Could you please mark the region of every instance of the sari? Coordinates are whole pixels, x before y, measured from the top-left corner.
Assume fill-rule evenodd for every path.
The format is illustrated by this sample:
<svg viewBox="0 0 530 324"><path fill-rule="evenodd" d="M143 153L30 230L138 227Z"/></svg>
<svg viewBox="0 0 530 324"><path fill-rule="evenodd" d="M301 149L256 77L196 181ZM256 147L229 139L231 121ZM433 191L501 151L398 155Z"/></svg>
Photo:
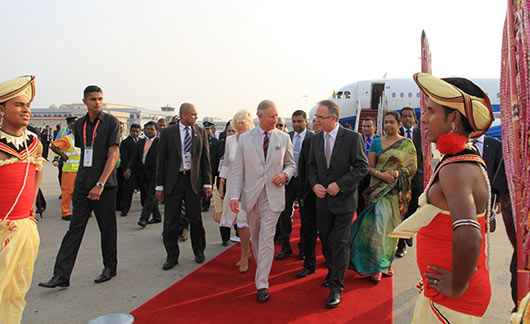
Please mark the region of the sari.
<svg viewBox="0 0 530 324"><path fill-rule="evenodd" d="M398 170L399 176L391 183L387 183L376 177L371 178L370 187L363 194L368 195L367 206L352 224L350 243L350 268L363 276L388 271L393 261L398 239L387 236L402 221L407 209L410 198L411 180L417 169L416 152L413 142L409 139L403 138L377 153L376 170L383 172L390 170Z"/></svg>

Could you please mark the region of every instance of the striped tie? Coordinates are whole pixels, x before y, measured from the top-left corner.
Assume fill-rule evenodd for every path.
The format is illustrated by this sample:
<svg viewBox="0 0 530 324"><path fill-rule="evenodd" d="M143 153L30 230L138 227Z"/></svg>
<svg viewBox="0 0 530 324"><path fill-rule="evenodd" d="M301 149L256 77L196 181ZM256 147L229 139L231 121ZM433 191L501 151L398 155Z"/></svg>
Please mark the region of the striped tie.
<svg viewBox="0 0 530 324"><path fill-rule="evenodd" d="M185 127L185 131L184 146L184 152L190 152L191 150L191 142L190 129L189 127Z"/></svg>
<svg viewBox="0 0 530 324"><path fill-rule="evenodd" d="M266 132L264 133L265 137L264 135L263 145L263 149L265 158L267 157L268 148L269 144L269 140L268 133Z"/></svg>

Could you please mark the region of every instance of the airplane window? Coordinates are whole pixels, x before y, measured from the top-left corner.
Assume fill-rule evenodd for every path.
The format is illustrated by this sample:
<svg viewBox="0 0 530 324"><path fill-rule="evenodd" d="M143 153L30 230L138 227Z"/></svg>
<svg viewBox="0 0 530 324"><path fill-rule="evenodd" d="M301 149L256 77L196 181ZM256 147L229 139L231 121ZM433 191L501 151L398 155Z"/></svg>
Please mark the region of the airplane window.
<svg viewBox="0 0 530 324"><path fill-rule="evenodd" d="M400 94L401 99L402 98L404 97L404 93L402 91Z"/></svg>
<svg viewBox="0 0 530 324"><path fill-rule="evenodd" d="M395 98L396 97L396 93L394 91L392 94L392 98Z"/></svg>
<svg viewBox="0 0 530 324"><path fill-rule="evenodd" d="M412 97L412 93L410 91L408 94L409 99L410 98Z"/></svg>
<svg viewBox="0 0 530 324"><path fill-rule="evenodd" d="M344 98L346 99L350 99L351 97L351 93L349 91L345 91L344 94Z"/></svg>
<svg viewBox="0 0 530 324"><path fill-rule="evenodd" d="M341 99L343 94L343 93L344 92L340 91L338 92L337 93L337 98Z"/></svg>
<svg viewBox="0 0 530 324"><path fill-rule="evenodd" d="M500 93L498 91L497 96L497 98L500 98Z"/></svg>
<svg viewBox="0 0 530 324"><path fill-rule="evenodd" d="M416 94L417 99L418 98L420 97L420 93L418 91Z"/></svg>

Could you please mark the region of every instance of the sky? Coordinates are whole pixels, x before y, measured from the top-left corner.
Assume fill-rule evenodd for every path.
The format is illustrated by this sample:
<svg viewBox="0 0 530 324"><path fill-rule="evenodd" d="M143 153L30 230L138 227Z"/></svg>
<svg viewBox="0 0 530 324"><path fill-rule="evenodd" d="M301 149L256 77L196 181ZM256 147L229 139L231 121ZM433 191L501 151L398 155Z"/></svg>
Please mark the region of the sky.
<svg viewBox="0 0 530 324"><path fill-rule="evenodd" d="M277 103L280 115L289 116L296 109L310 109L317 101L328 98L336 89L353 82L376 78L410 77L421 68L420 61L421 31L425 30L431 46L433 74L440 77L457 76L472 78L489 77L498 78L500 73L502 32L507 1L481 0L339 1L283 0L253 1L107 0L78 1L64 0L7 0L2 4L3 14L0 20L0 82L22 75L36 75L37 91L32 107L37 108L81 102L83 88L90 84L97 84L103 89L105 102L139 106L156 110L165 105L178 107L184 102L194 103L201 117L230 118L237 110L246 109L254 113L260 100L271 99Z"/></svg>

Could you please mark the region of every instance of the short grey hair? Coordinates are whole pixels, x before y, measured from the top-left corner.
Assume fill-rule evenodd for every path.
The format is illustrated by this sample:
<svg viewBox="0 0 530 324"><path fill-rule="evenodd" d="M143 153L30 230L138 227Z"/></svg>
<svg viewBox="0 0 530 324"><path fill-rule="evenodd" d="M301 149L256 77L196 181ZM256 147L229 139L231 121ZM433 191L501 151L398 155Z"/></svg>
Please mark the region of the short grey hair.
<svg viewBox="0 0 530 324"><path fill-rule="evenodd" d="M323 100L318 102L318 105L322 105L328 107L328 115L331 116L336 116L338 121L340 113L340 109L339 105L335 102L331 100Z"/></svg>
<svg viewBox="0 0 530 324"><path fill-rule="evenodd" d="M267 99L260 102L257 109L257 114L258 114L263 116L268 108L271 107L276 107L276 104L272 101Z"/></svg>
<svg viewBox="0 0 530 324"><path fill-rule="evenodd" d="M237 130L236 125L241 121L245 122L247 126L247 130L251 130L255 127L253 119L251 113L246 110L240 110L235 114L230 122L230 125L233 130L237 132Z"/></svg>

